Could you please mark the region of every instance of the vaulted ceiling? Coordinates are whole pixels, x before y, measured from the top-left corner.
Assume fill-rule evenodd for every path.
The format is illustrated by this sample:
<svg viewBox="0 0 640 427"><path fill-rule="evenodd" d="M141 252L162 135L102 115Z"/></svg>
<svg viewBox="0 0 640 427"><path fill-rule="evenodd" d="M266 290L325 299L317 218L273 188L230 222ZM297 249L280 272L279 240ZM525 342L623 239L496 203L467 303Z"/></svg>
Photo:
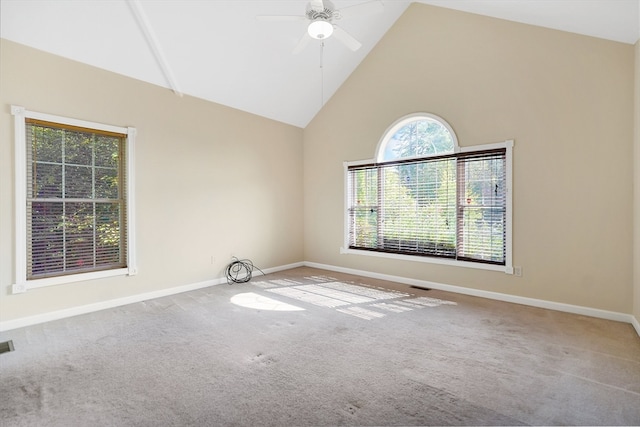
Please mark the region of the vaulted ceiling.
<svg viewBox="0 0 640 427"><path fill-rule="evenodd" d="M304 15L308 1L302 0L274 1L259 0L0 0L0 37L173 90L178 95L189 95L304 128L412 2L408 0L385 0L381 13L374 8L357 6L367 1L333 0L336 9L358 11L334 22L363 44L358 50L352 51L334 35L323 42L313 39L297 54L292 54L306 30L307 23L303 20L275 21L256 19L263 15ZM632 44L640 38L640 0L422 0L421 3L450 8Z"/></svg>

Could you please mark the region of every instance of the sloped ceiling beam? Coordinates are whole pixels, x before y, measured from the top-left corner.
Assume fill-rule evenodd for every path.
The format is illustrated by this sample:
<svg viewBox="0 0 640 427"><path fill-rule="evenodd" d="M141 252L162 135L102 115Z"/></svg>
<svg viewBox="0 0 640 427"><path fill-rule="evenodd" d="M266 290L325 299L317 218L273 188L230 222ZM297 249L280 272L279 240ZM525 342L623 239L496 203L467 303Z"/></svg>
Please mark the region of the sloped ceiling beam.
<svg viewBox="0 0 640 427"><path fill-rule="evenodd" d="M180 89L170 66L165 56L155 33L139 1L140 0L127 0L130 9L140 29L143 33L148 45L166 80L169 86L176 95L181 96L183 95Z"/></svg>

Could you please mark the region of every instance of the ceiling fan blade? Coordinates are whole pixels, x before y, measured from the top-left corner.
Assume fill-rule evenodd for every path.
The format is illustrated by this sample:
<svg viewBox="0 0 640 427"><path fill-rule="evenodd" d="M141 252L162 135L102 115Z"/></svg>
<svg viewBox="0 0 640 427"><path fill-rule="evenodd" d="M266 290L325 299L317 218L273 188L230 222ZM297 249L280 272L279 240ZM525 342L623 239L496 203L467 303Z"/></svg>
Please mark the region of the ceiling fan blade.
<svg viewBox="0 0 640 427"><path fill-rule="evenodd" d="M293 54L297 54L301 52L307 45L311 39L311 37L306 30L303 36L298 43L292 52Z"/></svg>
<svg viewBox="0 0 640 427"><path fill-rule="evenodd" d="M304 16L279 15L259 15L255 17L257 20L262 21L272 22L276 21L280 22L285 21L295 22L300 21L305 21L307 18Z"/></svg>
<svg viewBox="0 0 640 427"><path fill-rule="evenodd" d="M384 9L384 4L379 0L373 0L343 8L337 11L338 15L337 19L359 15L360 16L366 14L381 13Z"/></svg>
<svg viewBox="0 0 640 427"><path fill-rule="evenodd" d="M362 45L360 42L344 30L338 26L334 25L334 29L333 36L341 42L346 46L353 51L358 50Z"/></svg>
<svg viewBox="0 0 640 427"><path fill-rule="evenodd" d="M309 4L310 6L314 11L321 12L324 10L324 4L322 0L311 0Z"/></svg>

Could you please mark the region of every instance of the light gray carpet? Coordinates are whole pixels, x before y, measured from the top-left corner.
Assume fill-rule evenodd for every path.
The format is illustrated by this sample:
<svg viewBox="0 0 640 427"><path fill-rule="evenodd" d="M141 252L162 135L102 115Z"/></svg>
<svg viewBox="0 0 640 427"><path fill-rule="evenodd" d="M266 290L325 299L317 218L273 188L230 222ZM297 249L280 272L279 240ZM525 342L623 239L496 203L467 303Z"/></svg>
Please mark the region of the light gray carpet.
<svg viewBox="0 0 640 427"><path fill-rule="evenodd" d="M631 325L436 291L419 290L402 285L308 268L300 268L253 279L251 283L219 286L1 333L0 341L13 340L15 351L0 355L0 426L174 426L227 425L248 426L345 425L640 425L640 340ZM261 309L245 307L255 303L263 304Z"/></svg>

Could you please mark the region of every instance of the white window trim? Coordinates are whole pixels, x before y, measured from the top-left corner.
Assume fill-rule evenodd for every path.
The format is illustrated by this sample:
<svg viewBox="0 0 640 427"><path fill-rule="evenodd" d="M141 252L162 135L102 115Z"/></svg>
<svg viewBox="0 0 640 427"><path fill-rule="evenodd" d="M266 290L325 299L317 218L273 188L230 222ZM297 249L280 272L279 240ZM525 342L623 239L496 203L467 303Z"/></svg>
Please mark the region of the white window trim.
<svg viewBox="0 0 640 427"><path fill-rule="evenodd" d="M123 275L137 275L136 258L134 188L135 190L134 161L136 129L132 127L121 127L29 111L20 106L11 106L11 112L14 117L15 152L15 282L12 287L12 293L22 293L28 290L42 287ZM27 280L26 237L26 129L25 122L27 118L52 122L61 124L124 134L126 135L126 169L127 177L126 181L127 207L127 268L74 274L56 277L31 280Z"/></svg>
<svg viewBox="0 0 640 427"><path fill-rule="evenodd" d="M503 272L507 274L514 274L513 261L513 236L512 213L513 209L512 180L513 169L512 167L513 140L468 147L460 147L458 151L462 153L506 148L506 214L505 235L506 241L505 266L476 262L462 261L435 257L397 254L363 250L349 248L348 233L349 228L348 205L349 196L348 189L348 170L350 166L354 166L374 163L375 160L350 161L343 163L344 171L344 218L343 245L340 249L341 254L363 255L382 258L429 263Z"/></svg>

